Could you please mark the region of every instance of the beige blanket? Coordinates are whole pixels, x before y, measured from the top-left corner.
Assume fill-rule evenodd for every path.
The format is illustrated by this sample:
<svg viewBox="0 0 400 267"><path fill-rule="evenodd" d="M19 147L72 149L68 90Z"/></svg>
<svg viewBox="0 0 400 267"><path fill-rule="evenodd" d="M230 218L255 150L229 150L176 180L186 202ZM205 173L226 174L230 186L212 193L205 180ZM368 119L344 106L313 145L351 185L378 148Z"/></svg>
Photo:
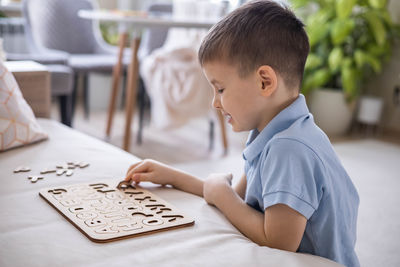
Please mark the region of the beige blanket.
<svg viewBox="0 0 400 267"><path fill-rule="evenodd" d="M193 48L177 48L173 49L163 48L156 50L141 63L140 73L143 78L148 95L149 94L151 102L151 118L152 122L157 128L164 129L172 128L181 126L194 117L203 116L207 114L211 109L212 91L202 71L197 59L197 51Z"/></svg>

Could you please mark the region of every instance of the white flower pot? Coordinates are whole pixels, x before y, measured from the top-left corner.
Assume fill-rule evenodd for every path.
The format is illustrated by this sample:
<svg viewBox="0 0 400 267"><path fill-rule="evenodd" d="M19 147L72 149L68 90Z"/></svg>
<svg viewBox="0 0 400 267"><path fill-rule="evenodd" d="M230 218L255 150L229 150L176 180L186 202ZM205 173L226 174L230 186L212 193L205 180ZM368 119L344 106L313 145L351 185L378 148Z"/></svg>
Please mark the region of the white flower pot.
<svg viewBox="0 0 400 267"><path fill-rule="evenodd" d="M347 103L344 96L343 92L340 90L324 89L320 89L314 90L310 96L309 105L310 111L313 115L316 123L328 136L338 136L346 134L349 131L353 116L354 112L354 103Z"/></svg>
<svg viewBox="0 0 400 267"><path fill-rule="evenodd" d="M372 97L362 96L359 102L359 106L357 118L357 121L368 125L379 125L381 117L383 106L383 99L381 98L376 97Z"/></svg>

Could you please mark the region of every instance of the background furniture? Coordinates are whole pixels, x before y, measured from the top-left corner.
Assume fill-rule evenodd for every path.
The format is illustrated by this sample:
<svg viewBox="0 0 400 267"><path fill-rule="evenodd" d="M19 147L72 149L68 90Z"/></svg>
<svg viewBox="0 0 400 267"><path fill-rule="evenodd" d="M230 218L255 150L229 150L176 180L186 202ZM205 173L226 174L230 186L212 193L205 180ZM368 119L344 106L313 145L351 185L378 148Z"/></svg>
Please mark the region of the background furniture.
<svg viewBox="0 0 400 267"><path fill-rule="evenodd" d="M51 88L51 95L58 98L60 111L61 121L64 124L68 126L72 126L73 106L73 72L71 68L66 65L68 61L68 53L47 48L37 41L32 30L31 20L26 1L24 1L22 7L22 12L24 23L25 40L27 52L14 51L10 47L7 51L7 60L19 61L20 60L31 60L45 65L50 74Z"/></svg>
<svg viewBox="0 0 400 267"><path fill-rule="evenodd" d="M9 71L13 74L16 80L25 99L32 109L36 117L50 118L50 104L51 100L50 81L50 75L46 66L40 64L32 61L10 61L8 62L4 62L4 64Z"/></svg>
<svg viewBox="0 0 400 267"><path fill-rule="evenodd" d="M103 181L114 181L116 185L124 175L128 167L140 159L122 150L53 121L38 119L39 123L49 135L49 140L25 147L11 150L0 154L0 218L0 245L0 262L2 267L18 266L125 266L131 263L137 266L281 266L333 267L340 265L316 256L282 251L258 246L246 238L234 227L227 220L222 214L199 197L168 187L163 187L141 182L141 185L195 219L194 226L102 244L92 242L42 199L37 194L42 188ZM28 175L39 173L44 168L54 166L69 160L86 161L90 163L89 168L77 170L69 177L46 174L44 179L33 184L27 179ZM28 165L32 172L14 174L12 170L21 165Z"/></svg>
<svg viewBox="0 0 400 267"><path fill-rule="evenodd" d="M167 37L168 31L168 27L159 26L147 29L143 34L140 46L138 50L138 60L139 62L143 61L145 57L149 55L156 49L161 47L164 43ZM146 104L150 102L149 101L143 81L139 74L138 92L139 114L139 122L137 136L137 143L142 144L143 126L144 112ZM154 4L149 6L148 11L149 15L164 15L172 15L172 4ZM111 131L113 112L115 111L110 109L108 117L107 129L106 133L109 137ZM110 99L110 106L114 105L115 99ZM114 90L113 90L113 95L118 93Z"/></svg>
<svg viewBox="0 0 400 267"><path fill-rule="evenodd" d="M59 64L52 64L48 65L45 65L46 69L49 73L50 81L50 87L51 96L57 97L59 101L60 114L60 118L62 123L68 126L72 126L72 104L73 82L73 73L71 69L67 66ZM17 58L23 59L23 61L35 59L34 63L35 62L41 62L36 56L32 57L27 54L24 57L21 53L16 57L12 56L7 58L10 60L17 60ZM20 60L13 62L21 62ZM30 86L28 83L26 86ZM50 112L50 105L49 110Z"/></svg>
<svg viewBox="0 0 400 267"><path fill-rule="evenodd" d="M126 33L130 24L133 27L131 33L132 38L131 45L131 59L128 71L128 82L126 88L126 102L125 106L126 110L126 118L125 125L124 142L123 146L124 150L128 151L130 146L131 128L133 113L136 107L137 82L138 78L138 51L141 41L141 30L146 28L161 27L201 28L206 29L212 27L216 21L192 20L179 19L171 17L154 17L132 16L132 15L106 11L80 10L78 14L80 17L93 20L98 20L118 22L120 25L121 34L120 35L120 42L126 38ZM115 85L118 84L119 74L114 72L113 79L112 96L110 99L109 112L107 124L106 135L109 136L111 128L118 86ZM217 112L222 131L222 139L225 151L227 151L227 142L225 128L225 122L221 113ZM120 67L121 61L119 59L115 68L117 71ZM120 50L119 58L122 58L123 51Z"/></svg>
<svg viewBox="0 0 400 267"><path fill-rule="evenodd" d="M48 49L52 49L68 53L67 65L73 69L75 75L74 84L74 92L76 93L79 75L83 78L84 84L85 116L89 116L88 78L87 74L91 72L111 72L117 61L117 56L118 50L114 47L106 43L102 38L97 23L92 23L92 21L83 19L78 16L78 10L82 9L91 10L95 9L95 2L90 0L76 0L72 1L52 0L24 0L23 5L25 16L29 19L33 38L42 46ZM121 58L123 67L127 61Z"/></svg>

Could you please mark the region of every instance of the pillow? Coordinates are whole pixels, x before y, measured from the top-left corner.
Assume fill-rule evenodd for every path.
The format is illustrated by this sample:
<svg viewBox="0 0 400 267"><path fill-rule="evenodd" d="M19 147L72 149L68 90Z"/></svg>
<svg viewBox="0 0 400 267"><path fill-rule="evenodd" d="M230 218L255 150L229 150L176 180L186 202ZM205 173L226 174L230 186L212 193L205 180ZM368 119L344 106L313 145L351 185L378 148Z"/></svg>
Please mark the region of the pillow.
<svg viewBox="0 0 400 267"><path fill-rule="evenodd" d="M48 135L41 128L36 119L32 110L23 97L18 85L14 77L0 61L0 151L4 151L11 148L25 145L42 140L47 139Z"/></svg>

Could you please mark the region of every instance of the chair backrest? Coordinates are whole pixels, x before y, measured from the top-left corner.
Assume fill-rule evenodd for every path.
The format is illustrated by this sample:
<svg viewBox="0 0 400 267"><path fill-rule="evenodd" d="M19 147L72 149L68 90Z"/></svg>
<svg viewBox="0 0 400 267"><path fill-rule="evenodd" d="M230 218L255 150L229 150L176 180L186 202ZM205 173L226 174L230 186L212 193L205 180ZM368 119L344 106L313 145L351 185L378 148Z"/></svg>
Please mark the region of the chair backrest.
<svg viewBox="0 0 400 267"><path fill-rule="evenodd" d="M94 53L98 48L98 44L93 29L91 20L80 18L77 13L81 9L93 10L93 3L89 0L23 0L23 11L29 33L34 41L48 48L59 50L74 54L81 54Z"/></svg>
<svg viewBox="0 0 400 267"><path fill-rule="evenodd" d="M141 44L138 52L138 56L139 60L141 60L148 55L154 50L161 47L164 43L167 37L168 31L168 27L155 27L153 28L149 28L143 35ZM147 11L151 14L152 13L159 13L168 14L172 15L172 4L153 4L148 7Z"/></svg>

